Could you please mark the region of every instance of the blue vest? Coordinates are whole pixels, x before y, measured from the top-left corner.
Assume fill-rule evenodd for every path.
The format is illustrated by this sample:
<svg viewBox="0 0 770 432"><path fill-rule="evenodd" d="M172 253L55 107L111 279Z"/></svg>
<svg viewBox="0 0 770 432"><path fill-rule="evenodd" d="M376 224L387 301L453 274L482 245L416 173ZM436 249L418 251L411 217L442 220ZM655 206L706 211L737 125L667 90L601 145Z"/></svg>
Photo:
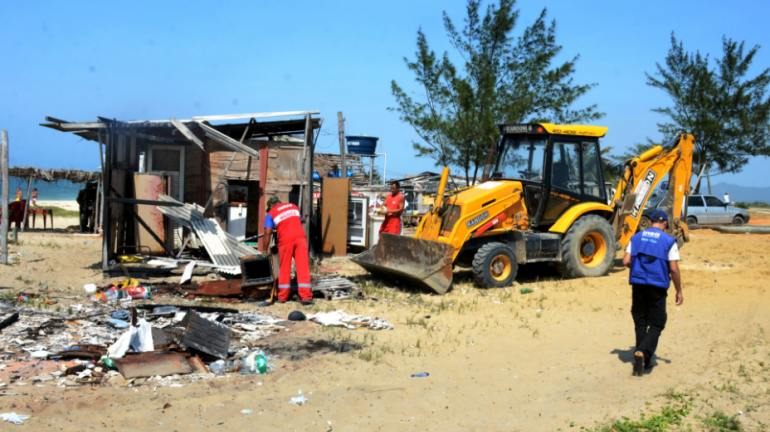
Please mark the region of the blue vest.
<svg viewBox="0 0 770 432"><path fill-rule="evenodd" d="M666 289L670 287L670 282L668 254L671 248L676 242L675 238L656 228L650 228L631 236L631 263L629 279L629 284L641 284L650 285Z"/></svg>

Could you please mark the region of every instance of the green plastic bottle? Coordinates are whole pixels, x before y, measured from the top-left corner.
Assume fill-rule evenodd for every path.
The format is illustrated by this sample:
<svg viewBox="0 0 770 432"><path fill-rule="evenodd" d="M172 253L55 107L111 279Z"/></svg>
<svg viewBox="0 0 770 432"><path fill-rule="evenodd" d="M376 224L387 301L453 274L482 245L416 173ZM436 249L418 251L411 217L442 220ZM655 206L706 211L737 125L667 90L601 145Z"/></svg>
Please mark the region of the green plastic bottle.
<svg viewBox="0 0 770 432"><path fill-rule="evenodd" d="M255 364L257 369L260 374L266 374L267 372L267 360L265 356L264 355L260 353L255 356Z"/></svg>
<svg viewBox="0 0 770 432"><path fill-rule="evenodd" d="M520 291L521 294L525 294L532 293L533 291L532 289L528 288L522 288Z"/></svg>

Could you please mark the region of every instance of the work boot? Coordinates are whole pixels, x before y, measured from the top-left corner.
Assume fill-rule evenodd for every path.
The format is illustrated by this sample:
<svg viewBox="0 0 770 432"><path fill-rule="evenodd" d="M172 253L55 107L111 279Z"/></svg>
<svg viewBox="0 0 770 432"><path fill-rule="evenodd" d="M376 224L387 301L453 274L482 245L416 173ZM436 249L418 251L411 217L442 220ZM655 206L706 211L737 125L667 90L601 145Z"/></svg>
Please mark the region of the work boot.
<svg viewBox="0 0 770 432"><path fill-rule="evenodd" d="M313 300L312 299L308 299L306 300L302 300L301 304L304 306L311 306L315 304Z"/></svg>
<svg viewBox="0 0 770 432"><path fill-rule="evenodd" d="M639 377L643 376L645 368L645 362L644 355L642 351L636 351L634 354L633 376L639 376Z"/></svg>

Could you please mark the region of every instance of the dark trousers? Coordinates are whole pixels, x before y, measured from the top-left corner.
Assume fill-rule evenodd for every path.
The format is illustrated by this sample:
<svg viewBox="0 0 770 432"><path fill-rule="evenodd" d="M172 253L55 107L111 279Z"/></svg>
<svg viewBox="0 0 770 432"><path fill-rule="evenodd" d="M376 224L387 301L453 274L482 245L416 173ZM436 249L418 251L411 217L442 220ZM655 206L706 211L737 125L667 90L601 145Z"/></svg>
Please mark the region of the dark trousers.
<svg viewBox="0 0 770 432"><path fill-rule="evenodd" d="M634 284L632 287L632 302L631 313L634 321L636 338L636 350L643 352L645 360L645 366L649 366L650 361L656 350L660 335L664 328L667 320L666 306L667 290L659 287L648 285Z"/></svg>

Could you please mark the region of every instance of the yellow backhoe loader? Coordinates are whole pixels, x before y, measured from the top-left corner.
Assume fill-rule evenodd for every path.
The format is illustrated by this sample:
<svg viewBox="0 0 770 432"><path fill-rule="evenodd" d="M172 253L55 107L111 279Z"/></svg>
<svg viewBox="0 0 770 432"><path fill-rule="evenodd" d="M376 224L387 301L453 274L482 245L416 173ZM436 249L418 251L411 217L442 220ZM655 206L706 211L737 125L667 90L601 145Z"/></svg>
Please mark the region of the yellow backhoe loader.
<svg viewBox="0 0 770 432"><path fill-rule="evenodd" d="M353 261L376 275L427 288L442 295L451 287L453 266L471 267L476 284L489 287L509 286L517 274L518 265L550 261L565 278L604 276L613 266L617 250L624 248L636 231L645 205L656 186L669 171L669 231L681 243L688 240L688 231L682 215L684 197L689 194L694 140L691 135L680 135L664 147L658 146L624 163L622 177L609 204L604 180L599 140L607 131L607 127L539 123L500 125L501 139L491 150L482 184L445 195L449 169L443 169L434 207L423 218L413 237L383 234L375 247L354 257ZM497 159L490 179L489 171L493 159Z"/></svg>

